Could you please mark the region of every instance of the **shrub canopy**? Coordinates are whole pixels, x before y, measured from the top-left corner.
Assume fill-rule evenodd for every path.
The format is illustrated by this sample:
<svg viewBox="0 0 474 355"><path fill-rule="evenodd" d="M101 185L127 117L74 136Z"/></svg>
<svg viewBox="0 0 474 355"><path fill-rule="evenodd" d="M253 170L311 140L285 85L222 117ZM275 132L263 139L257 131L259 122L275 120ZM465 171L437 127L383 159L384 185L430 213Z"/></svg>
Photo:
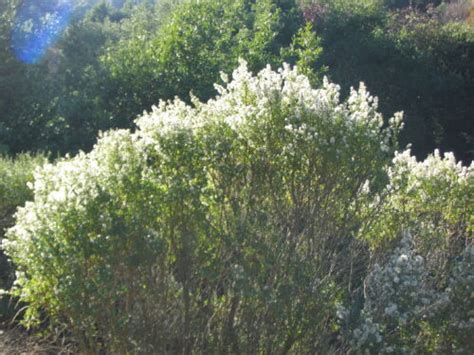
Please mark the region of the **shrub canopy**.
<svg viewBox="0 0 474 355"><path fill-rule="evenodd" d="M347 102L339 102L339 87L326 81L321 89L312 89L308 79L286 65L276 73L268 67L254 77L242 62L229 83L217 88L219 95L205 104L195 100L193 108L180 101L164 102L137 120L137 132L119 130L104 134L91 152L64 159L37 172L34 184L34 200L18 211L17 222L4 246L18 268L16 294L29 304L26 321L33 323L38 320L38 311L43 308L55 322L65 321L77 334L83 334L93 347L94 339L103 338L115 352L138 348L148 352L168 349L237 350L245 352L309 349L327 345L329 337L320 336L334 320L331 311L361 276L348 271L361 249L354 237L360 222L359 214L370 201L370 192L359 194L367 184L381 187L387 177L384 171L400 121L398 116L385 129L375 101L363 88L352 92Z"/></svg>
<svg viewBox="0 0 474 355"><path fill-rule="evenodd" d="M424 351L451 351L467 345L460 330L471 327L470 320L452 317L444 323L446 312L463 316L471 301L462 299L473 288L469 276L471 255L472 207L467 208L472 191L472 169L455 164L453 156L435 155L419 163L407 152L394 155L402 117L399 113L385 123L377 108L377 100L368 94L363 84L341 103L338 86L325 80L320 89L312 89L309 79L287 65L274 72L269 66L254 76L242 61L230 80L222 74L223 86L216 85L217 97L204 103L193 97L193 107L179 100L162 102L136 121L137 131L115 130L102 135L93 150L42 168L35 174L34 199L18 211L16 224L2 245L19 269L13 293L28 304L25 321L30 325L40 322L39 313L44 310L54 325L65 324L85 351L96 352L103 347L113 353L140 352L151 353L172 352L305 353L376 349L416 347ZM435 230L445 245L432 255L426 240L436 240ZM405 230L413 230L413 239L391 252ZM392 277L399 258L405 263L398 281ZM382 294L390 298L389 317L379 302ZM429 296L425 303L410 293L420 289ZM467 261L449 262L462 253ZM434 310L426 321L424 307ZM424 270L413 271L408 265L420 265ZM424 263L420 254L437 262ZM447 297L442 307L431 307ZM438 208L442 198L448 208ZM385 338L379 334L380 330L390 332ZM409 285L398 283L405 276ZM449 338L457 348L447 346ZM443 227L432 229L432 222Z"/></svg>

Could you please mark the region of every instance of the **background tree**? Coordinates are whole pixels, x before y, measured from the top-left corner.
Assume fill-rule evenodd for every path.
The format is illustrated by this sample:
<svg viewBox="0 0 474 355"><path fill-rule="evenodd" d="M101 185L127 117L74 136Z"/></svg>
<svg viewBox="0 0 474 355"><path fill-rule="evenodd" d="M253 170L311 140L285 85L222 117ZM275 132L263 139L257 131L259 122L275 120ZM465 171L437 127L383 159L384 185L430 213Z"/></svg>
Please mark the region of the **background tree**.
<svg viewBox="0 0 474 355"><path fill-rule="evenodd" d="M254 70L261 68L268 64L275 65L282 62L280 49L290 44L301 23L301 17L294 1L275 1L267 0L255 2L246 0L232 1L223 0L217 1L206 0L197 2L191 1L183 4L170 14L170 19L156 33L146 34L121 41L104 56L104 63L110 72L115 99L112 103L113 116L120 122L118 126L127 126L132 118L147 109L159 99L170 99L176 96L189 101L191 91L200 99L207 100L215 94L213 83L218 81L221 71L229 73L237 64L239 57L248 60L250 68Z"/></svg>
<svg viewBox="0 0 474 355"><path fill-rule="evenodd" d="M329 69L329 76L336 82L340 83L346 92L361 81L365 82L370 90L380 98L382 112L387 116L393 112L403 110L406 118L406 125L402 138L402 144L412 142L414 153L423 157L437 147L445 151L454 151L460 159L469 162L474 156L474 134L472 122L473 112L471 102L474 96L473 62L474 44L474 30L466 24L452 22L445 24L439 21L435 11L408 9L391 12L379 1L319 1L306 8L306 19L315 21L316 32L321 36L323 49L322 61Z"/></svg>

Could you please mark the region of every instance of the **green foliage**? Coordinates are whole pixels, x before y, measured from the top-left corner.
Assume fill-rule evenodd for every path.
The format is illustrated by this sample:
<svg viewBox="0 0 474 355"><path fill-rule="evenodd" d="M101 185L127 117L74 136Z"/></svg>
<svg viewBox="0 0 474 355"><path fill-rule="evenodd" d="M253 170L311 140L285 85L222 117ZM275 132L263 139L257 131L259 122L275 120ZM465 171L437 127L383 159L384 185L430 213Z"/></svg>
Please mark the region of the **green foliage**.
<svg viewBox="0 0 474 355"><path fill-rule="evenodd" d="M8 138L12 133L10 126L13 119L9 117L16 115L19 111L21 107L21 101L19 98L24 97L27 93L28 83L24 76L26 67L15 61L11 52L10 43L10 34L16 7L19 1L3 1L0 10L0 98L0 153L7 153L10 149Z"/></svg>
<svg viewBox="0 0 474 355"><path fill-rule="evenodd" d="M34 169L44 163L45 158L41 155L33 156L26 154L19 155L14 159L2 156L0 156L0 198L1 204L0 211L0 215L2 219L11 214L16 207L21 205L32 197L32 193L31 189L27 187L27 183L32 181Z"/></svg>
<svg viewBox="0 0 474 355"><path fill-rule="evenodd" d="M451 153L442 158L438 151L419 163L408 151L395 155L393 164L389 169L389 183L384 194L385 198L379 209L374 223L361 231L361 236L369 238L375 252L377 262L370 271L364 286L364 306L360 319L355 320L350 332L351 344L360 351L367 349L380 353L404 353L413 349L418 353L448 353L452 352L467 353L473 348L472 340L464 335L474 329L472 318L472 294L474 287L472 275L474 210L474 164L467 168L457 163ZM398 241L402 234L406 235L398 246ZM394 243L396 248L392 251Z"/></svg>
<svg viewBox="0 0 474 355"><path fill-rule="evenodd" d="M427 251L435 247L438 252L442 247L450 249L453 253L460 254L456 248L463 248L464 239L473 232L474 219L474 211L472 203L474 197L473 164L468 168L456 162L453 154L446 154L445 158L441 157L438 151L421 162L417 162L415 157L410 156L410 152L406 151L396 155L394 161L394 166L390 171L391 180L390 185L391 192L389 198L386 202L379 224L372 226L371 230L367 232L374 236L375 242L382 242L398 237L403 230L411 230L422 239L423 246L417 246Z"/></svg>
<svg viewBox="0 0 474 355"><path fill-rule="evenodd" d="M26 201L31 200L33 196L32 188L26 186L33 181L33 173L35 169L45 163L46 159L40 155L35 156L27 155L19 155L14 160L0 155L0 242L4 237L4 230L12 226L13 222L13 215L17 207L24 205ZM13 272L3 252L0 249L0 289L7 289L11 287L14 277ZM0 298L0 319L4 318L8 311L8 300Z"/></svg>
<svg viewBox="0 0 474 355"><path fill-rule="evenodd" d="M313 31L312 25L308 22L305 26L301 28L295 36L289 48L282 49L282 56L297 65L301 74L307 76L313 85L316 86L320 84L323 76L327 71L327 67L322 66L319 62L320 57L322 53L321 40Z"/></svg>
<svg viewBox="0 0 474 355"><path fill-rule="evenodd" d="M186 2L175 9L166 23L158 32L144 35L120 41L104 58L104 63L110 71L116 98L113 104L115 117L121 117L121 126L125 126L130 119L149 107L159 99L171 99L177 96L189 102L189 92L205 101L215 94L213 83L219 80L220 71L229 72L236 66L239 58L247 59L252 70L261 69L267 64L276 65L281 63L280 49L288 45L300 24L300 16L293 1L277 1L267 0L255 2L246 0L232 1L212 1Z"/></svg>
<svg viewBox="0 0 474 355"><path fill-rule="evenodd" d="M301 14L293 1L278 1L268 0L255 2L246 0L234 1L187 1L171 0L157 2L142 1L135 5L129 3L120 8L115 8L103 2L91 8L78 6L72 21L59 40L37 64L28 66L19 62L8 52L1 52L7 56L4 75L0 81L0 88L11 94L4 97L0 136L2 151L46 150L63 153L92 148L97 132L113 127L128 128L136 116L160 99L170 99L177 96L189 101L189 91L204 100L216 94L212 84L219 80L220 71L231 72L240 57L247 59L253 70L262 69L266 64L279 65L284 60L293 61L298 57L282 58L281 49L288 46L301 25ZM321 48L315 35L304 44L318 46L313 49L305 47L306 62L319 58ZM4 33L5 50L9 47L9 34L15 13L13 4L10 12L1 13L6 17Z"/></svg>
<svg viewBox="0 0 474 355"><path fill-rule="evenodd" d="M447 151L454 151L459 158L467 162L472 161L473 139L474 134L470 120L472 116L473 68L473 31L471 27L458 23L443 24L429 13L410 9L389 11L377 1L359 1L355 2L337 1L317 6L309 7L305 12L308 20L315 20L316 31L322 39L323 52L321 62L329 68L329 76L346 90L362 81L366 83L369 89L381 99L381 110L385 115L395 111L404 110L406 119L406 127L402 136L402 144L412 143L414 152L422 157L437 148Z"/></svg>
<svg viewBox="0 0 474 355"><path fill-rule="evenodd" d="M331 340L337 330L336 309L361 283L367 250L362 243L354 238L361 222L360 215L371 203L375 192L361 193L368 180L375 186L382 186L386 178L384 169L399 121L384 129L374 101L363 88L353 91L348 101L340 103L338 86L325 82L320 90L312 90L307 78L286 66L277 73L267 68L254 78L243 63L226 87L218 87L220 95L206 104L194 100L194 109L180 101L162 104L137 120L138 130L134 133L123 130L105 134L92 151L45 167L36 173L34 186L35 200L19 210L16 226L11 229L4 247L19 269L17 286L12 292L29 304L25 319L28 325L38 324L38 310L45 310L52 324L65 323L87 352L100 351L100 338L108 351L115 353L134 351L151 353L200 351L213 352L312 352L323 349L334 351L337 347Z"/></svg>
<svg viewBox="0 0 474 355"><path fill-rule="evenodd" d="M11 50L10 36L16 12L16 2L10 0L7 10L1 12L2 20L0 31L1 46L0 55L2 61L0 77L0 150L15 153L28 151L76 152L80 149L90 149L99 130L103 130L120 125L111 114L111 99L110 95L114 95L112 83L108 79L107 71L100 61L100 57L119 37L123 39L137 36L137 33L154 30L161 25L161 15L166 16L176 1L161 2L156 5L141 1L136 5L129 4L121 8L115 8L103 3L93 6L83 2L77 3L70 23L57 42L52 46L38 63L26 65L17 60Z"/></svg>
<svg viewBox="0 0 474 355"><path fill-rule="evenodd" d="M87 146L93 142L96 130L96 118L102 113L96 102L100 91L100 75L96 74L97 69L96 58L108 35L106 25L100 26L94 22L82 22L75 18L60 41L46 53L44 58L38 64L28 65L20 62L11 52L10 34L5 38L5 55L16 71L2 65L2 70L9 70L8 75L1 76L0 87L3 93L12 93L4 97L8 100L2 110L0 137L0 142L13 153L29 150L64 152ZM12 11L6 27L9 33L12 29L15 11ZM96 92L90 92L92 87ZM5 88L1 87L4 82Z"/></svg>

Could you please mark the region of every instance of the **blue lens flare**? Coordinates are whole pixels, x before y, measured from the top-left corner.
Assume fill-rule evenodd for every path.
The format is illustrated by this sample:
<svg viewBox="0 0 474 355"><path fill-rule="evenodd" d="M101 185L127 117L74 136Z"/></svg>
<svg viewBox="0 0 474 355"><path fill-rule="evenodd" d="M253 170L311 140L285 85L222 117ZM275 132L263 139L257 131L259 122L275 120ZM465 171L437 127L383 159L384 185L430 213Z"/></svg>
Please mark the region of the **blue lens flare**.
<svg viewBox="0 0 474 355"><path fill-rule="evenodd" d="M57 40L63 31L67 26L73 10L73 6L70 1L60 0L24 0L18 9L11 35L11 41L13 52L18 59L26 63L33 64L41 60L46 52Z"/></svg>

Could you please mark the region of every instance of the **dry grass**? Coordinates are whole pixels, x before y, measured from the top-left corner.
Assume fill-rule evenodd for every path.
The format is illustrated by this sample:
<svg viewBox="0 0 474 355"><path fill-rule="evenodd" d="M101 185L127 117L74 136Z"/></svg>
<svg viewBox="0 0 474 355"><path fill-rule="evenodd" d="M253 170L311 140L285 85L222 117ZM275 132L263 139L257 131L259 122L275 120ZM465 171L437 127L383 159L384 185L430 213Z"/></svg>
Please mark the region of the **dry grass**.
<svg viewBox="0 0 474 355"><path fill-rule="evenodd" d="M0 323L0 355L35 355L39 354L43 355L56 354L71 354L72 352L67 347L59 345L52 345L55 343L50 339L46 339L30 334L25 330L18 326L12 328L8 328L3 324Z"/></svg>

